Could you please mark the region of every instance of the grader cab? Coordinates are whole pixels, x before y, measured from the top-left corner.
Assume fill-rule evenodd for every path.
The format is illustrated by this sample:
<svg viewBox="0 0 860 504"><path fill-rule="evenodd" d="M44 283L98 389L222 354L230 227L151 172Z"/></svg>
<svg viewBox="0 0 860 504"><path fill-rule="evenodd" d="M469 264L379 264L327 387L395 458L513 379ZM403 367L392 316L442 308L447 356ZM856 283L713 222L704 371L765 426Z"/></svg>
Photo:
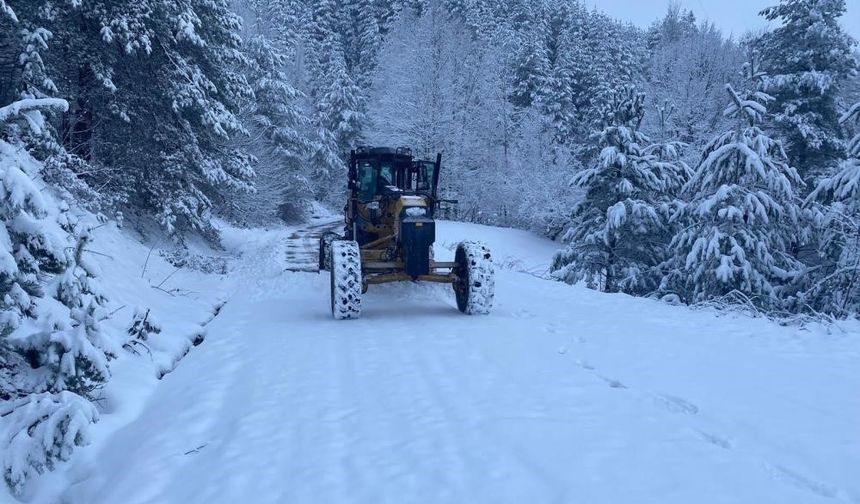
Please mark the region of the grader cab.
<svg viewBox="0 0 860 504"><path fill-rule="evenodd" d="M329 270L331 278L331 306L334 319L359 318L361 311L361 296L371 285L393 282L420 281L452 284L459 310L468 314L487 314L493 304L494 274L490 251L483 243L468 241L460 242L453 262L435 262L433 248L436 237L435 213L439 204L438 185L441 166L441 154L433 160L414 159L409 148L361 147L350 153L348 176L348 196L345 208L345 225L343 234L328 233L320 239L320 270Z"/></svg>

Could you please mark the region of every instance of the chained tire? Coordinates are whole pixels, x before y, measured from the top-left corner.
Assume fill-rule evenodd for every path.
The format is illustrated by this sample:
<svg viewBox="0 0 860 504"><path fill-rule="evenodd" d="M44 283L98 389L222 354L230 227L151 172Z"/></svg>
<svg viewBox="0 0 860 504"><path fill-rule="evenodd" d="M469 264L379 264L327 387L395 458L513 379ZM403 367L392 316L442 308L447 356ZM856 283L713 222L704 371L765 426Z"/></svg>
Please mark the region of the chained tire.
<svg viewBox="0 0 860 504"><path fill-rule="evenodd" d="M331 247L333 242L341 239L341 236L333 232L326 232L320 237L319 246L319 262L318 266L320 271L331 271Z"/></svg>
<svg viewBox="0 0 860 504"><path fill-rule="evenodd" d="M456 251L454 272L457 278L453 285L458 308L462 312L469 315L488 314L492 308L494 296L494 268L489 248L484 243L467 241L459 244Z"/></svg>
<svg viewBox="0 0 860 504"><path fill-rule="evenodd" d="M331 252L331 308L333 317L338 320L359 318L361 314L362 279L360 250L357 242L353 241L338 240L332 242L330 246Z"/></svg>

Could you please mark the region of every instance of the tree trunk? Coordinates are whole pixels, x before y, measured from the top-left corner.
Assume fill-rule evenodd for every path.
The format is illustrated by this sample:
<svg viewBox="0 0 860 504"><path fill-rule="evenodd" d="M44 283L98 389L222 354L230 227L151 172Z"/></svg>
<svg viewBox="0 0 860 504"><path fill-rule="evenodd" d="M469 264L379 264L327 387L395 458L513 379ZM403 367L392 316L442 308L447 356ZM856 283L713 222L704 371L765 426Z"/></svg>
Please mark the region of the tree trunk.
<svg viewBox="0 0 860 504"><path fill-rule="evenodd" d="M17 64L18 55L20 51L20 41L16 34L16 30L7 16L0 19L0 106L8 104L18 98L17 93L19 89L20 70Z"/></svg>

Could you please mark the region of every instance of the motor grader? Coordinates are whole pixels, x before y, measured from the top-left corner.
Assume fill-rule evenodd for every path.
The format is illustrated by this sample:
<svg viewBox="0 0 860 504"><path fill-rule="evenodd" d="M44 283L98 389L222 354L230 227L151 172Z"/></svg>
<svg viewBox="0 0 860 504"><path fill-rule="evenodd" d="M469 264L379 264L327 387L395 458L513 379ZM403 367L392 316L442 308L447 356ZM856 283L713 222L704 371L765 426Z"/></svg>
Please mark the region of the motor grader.
<svg viewBox="0 0 860 504"><path fill-rule="evenodd" d="M489 248L480 242L466 241L459 243L456 249L454 261L448 262L434 260L433 245L436 238L435 212L439 205L438 186L441 164L441 154L433 160L416 159L409 148L360 147L350 152L348 171L348 196L344 211L345 225L343 234L327 233L320 238L319 265L321 271L329 271L331 282L331 309L334 319L355 319L361 315L361 298L370 285L397 282L428 282L447 283L453 286L458 309L465 314L487 314L491 309L494 293L494 271Z"/></svg>

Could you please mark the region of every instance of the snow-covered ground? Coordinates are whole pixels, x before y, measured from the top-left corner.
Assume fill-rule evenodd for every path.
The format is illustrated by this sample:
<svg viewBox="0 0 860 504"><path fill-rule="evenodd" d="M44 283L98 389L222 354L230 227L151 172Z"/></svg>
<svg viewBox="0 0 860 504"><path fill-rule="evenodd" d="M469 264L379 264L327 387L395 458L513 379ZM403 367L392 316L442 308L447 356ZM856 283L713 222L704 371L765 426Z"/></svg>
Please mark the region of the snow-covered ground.
<svg viewBox="0 0 860 504"><path fill-rule="evenodd" d="M79 451L74 460L39 481L32 502L77 504L356 503L761 503L860 502L860 327L854 322L835 327L780 327L766 320L701 311L620 295L605 295L541 278L557 245L521 231L442 222L436 257L450 257L459 239L481 239L491 245L497 265L496 306L490 317L460 315L449 286L402 284L370 287L359 321L333 321L330 316L328 275L285 271L293 229L224 231L227 250L239 254L227 276L181 270L161 285L175 295L152 288L173 270L159 258L151 259L144 279L111 285L112 295L151 307L165 329L151 344L173 356L203 330L206 339L160 381L147 370L149 356L123 356L106 391L108 399L92 445ZM107 281L140 274L148 250L115 230L102 230L98 243L121 256L104 266ZM171 358L155 367L172 370ZM210 322L212 308L226 302Z"/></svg>

